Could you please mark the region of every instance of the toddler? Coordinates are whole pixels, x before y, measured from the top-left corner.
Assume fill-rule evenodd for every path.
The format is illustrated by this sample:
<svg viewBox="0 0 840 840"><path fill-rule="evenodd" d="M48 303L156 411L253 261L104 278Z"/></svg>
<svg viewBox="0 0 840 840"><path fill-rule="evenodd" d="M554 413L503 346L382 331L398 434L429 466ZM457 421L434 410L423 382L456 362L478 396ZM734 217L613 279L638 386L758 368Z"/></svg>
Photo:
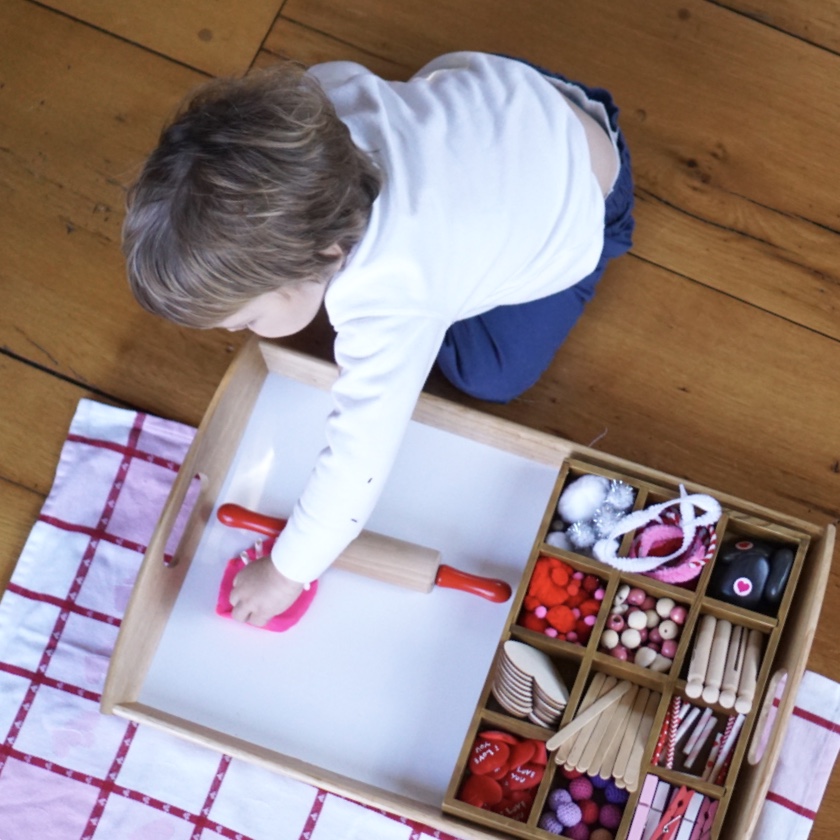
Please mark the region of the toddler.
<svg viewBox="0 0 840 840"><path fill-rule="evenodd" d="M179 324L202 328L248 329L264 337L284 337L305 328L323 304L336 334L334 352L339 369L323 451L271 555L239 572L231 597L234 618L260 626L292 604L306 584L318 577L362 529L383 488L419 394L433 364L462 391L485 400L508 401L536 383L590 298L608 260L631 247L633 193L628 152L617 126L617 111L608 93L572 83L516 59L462 51L434 59L407 82L386 82L356 63L331 62L303 70L290 62L238 81L214 80L191 97L163 134L129 194L123 241L132 291L144 307Z"/></svg>

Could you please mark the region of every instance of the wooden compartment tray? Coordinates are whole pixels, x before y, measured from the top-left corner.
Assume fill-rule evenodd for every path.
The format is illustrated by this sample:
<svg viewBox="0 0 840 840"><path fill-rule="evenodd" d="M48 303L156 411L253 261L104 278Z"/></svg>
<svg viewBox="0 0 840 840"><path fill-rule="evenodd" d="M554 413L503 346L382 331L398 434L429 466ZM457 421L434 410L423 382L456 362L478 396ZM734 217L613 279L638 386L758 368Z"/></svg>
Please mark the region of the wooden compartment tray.
<svg viewBox="0 0 840 840"><path fill-rule="evenodd" d="M540 553L560 553L543 542L555 499L571 470L629 477L648 493L673 493L678 482L667 475L425 395L420 399L393 472L368 527L371 531L440 550L443 561L470 572L503 579L519 588L509 609L465 593L439 589L425 595L410 588L333 569L324 575L309 615L287 634L271 634L216 617L213 607L224 564L254 542L254 536L221 526L214 514L220 504L228 502L287 516L322 446L335 367L256 338L244 346L220 385L194 440L148 548L118 639L102 699L102 711L137 721L465 838L552 836L530 824L495 818L455 798L470 739L482 721L545 733L545 729L510 719L491 706L489 683L500 640L537 636L515 625L526 583ZM734 782L712 792L726 807L726 836L749 837L767 787L814 632L831 558L834 532L713 494L745 529L770 527L799 535L806 546L797 559L797 580L777 621L737 614L738 620L761 627L769 639L760 679L762 690L777 671L787 673L786 688L764 757L755 767L744 760L740 745ZM597 651L594 640L587 647L556 643L575 667L569 716L581 698L588 673L606 670L656 684L662 689L659 723L671 693L685 689L677 668L671 676L646 675ZM692 629L701 610L725 617L738 611L704 597L705 575L696 594L683 595ZM612 598L622 576L601 569ZM583 568L599 567L592 560L573 558ZM607 620L601 611L593 640ZM173 552L173 532L182 533Z"/></svg>

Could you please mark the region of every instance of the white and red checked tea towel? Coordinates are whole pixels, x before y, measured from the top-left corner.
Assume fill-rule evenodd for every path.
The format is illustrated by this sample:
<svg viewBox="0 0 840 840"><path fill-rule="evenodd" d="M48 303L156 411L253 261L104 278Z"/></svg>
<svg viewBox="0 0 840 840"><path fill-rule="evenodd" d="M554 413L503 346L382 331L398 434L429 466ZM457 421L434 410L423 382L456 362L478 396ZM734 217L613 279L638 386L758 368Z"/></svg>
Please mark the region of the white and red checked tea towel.
<svg viewBox="0 0 840 840"><path fill-rule="evenodd" d="M418 840L445 835L373 810L307 785L121 719L100 714L98 704L114 642L142 556L178 468L193 437L193 428L89 401L80 402L60 458L52 490L26 544L0 608L0 840L207 840L220 837L238 840Z"/></svg>
<svg viewBox="0 0 840 840"><path fill-rule="evenodd" d="M79 405L60 458L51 492L26 544L0 608L0 840L260 840L455 840L431 828L411 823L145 727L99 714L98 704L113 645L142 556L178 468L194 435L194 429L157 418L84 400ZM796 840L806 837L837 753L840 686L810 673L805 679L765 813L761 840ZM800 761L807 761L809 783L803 791L801 783Z"/></svg>

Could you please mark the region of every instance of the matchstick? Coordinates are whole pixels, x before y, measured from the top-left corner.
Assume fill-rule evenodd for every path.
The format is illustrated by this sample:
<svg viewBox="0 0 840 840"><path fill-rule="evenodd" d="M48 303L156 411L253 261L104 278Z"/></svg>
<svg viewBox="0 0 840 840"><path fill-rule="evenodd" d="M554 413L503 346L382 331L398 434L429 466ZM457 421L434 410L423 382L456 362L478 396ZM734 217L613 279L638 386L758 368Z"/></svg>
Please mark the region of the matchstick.
<svg viewBox="0 0 840 840"><path fill-rule="evenodd" d="M683 752L686 754L690 754L700 737L708 721L712 715L712 709L707 707L703 712L699 722L697 724L691 735L683 748Z"/></svg>
<svg viewBox="0 0 840 840"><path fill-rule="evenodd" d="M717 620L702 692L702 699L707 703L716 703L720 694L720 689L725 668L732 628L731 622L724 620Z"/></svg>
<svg viewBox="0 0 840 840"><path fill-rule="evenodd" d="M737 741L737 739L745 720L744 714L738 714L731 726L727 726L728 733L724 733L723 742L713 767L708 776L709 781L716 783L722 769L729 759Z"/></svg>
<svg viewBox="0 0 840 840"><path fill-rule="evenodd" d="M691 768L697 759L705 744L717 725L717 720L713 716L709 716L693 748L689 754L684 764L687 770Z"/></svg>
<svg viewBox="0 0 840 840"><path fill-rule="evenodd" d="M707 614L700 619L699 628L695 638L685 691L686 695L692 699L698 699L702 693L717 621L714 616Z"/></svg>

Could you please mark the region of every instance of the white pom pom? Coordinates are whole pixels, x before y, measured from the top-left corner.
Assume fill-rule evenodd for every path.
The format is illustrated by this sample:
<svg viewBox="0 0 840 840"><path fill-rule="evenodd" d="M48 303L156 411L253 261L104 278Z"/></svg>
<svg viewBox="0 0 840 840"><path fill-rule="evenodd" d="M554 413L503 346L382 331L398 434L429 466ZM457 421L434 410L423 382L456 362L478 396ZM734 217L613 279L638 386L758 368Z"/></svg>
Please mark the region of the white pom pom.
<svg viewBox="0 0 840 840"><path fill-rule="evenodd" d="M620 511L626 511L633 507L635 499L635 491L632 486L620 480L612 480L609 484L609 489L605 501Z"/></svg>
<svg viewBox="0 0 840 840"><path fill-rule="evenodd" d="M624 511L618 510L608 503L604 503L594 514L592 520L592 525L598 538L602 539L610 536L613 529L616 525L625 515Z"/></svg>
<svg viewBox="0 0 840 840"><path fill-rule="evenodd" d="M566 532L569 541L575 549L587 549L592 547L595 543L596 539L594 530L587 522L576 522L569 526Z"/></svg>
<svg viewBox="0 0 840 840"><path fill-rule="evenodd" d="M568 551L572 551L572 546L566 533L560 530L549 533L545 540L547 544L560 549Z"/></svg>
<svg viewBox="0 0 840 840"><path fill-rule="evenodd" d="M558 503L558 512L566 522L571 523L590 520L596 511L604 501L609 490L609 482L605 477L594 475L584 475L571 482L561 493Z"/></svg>

